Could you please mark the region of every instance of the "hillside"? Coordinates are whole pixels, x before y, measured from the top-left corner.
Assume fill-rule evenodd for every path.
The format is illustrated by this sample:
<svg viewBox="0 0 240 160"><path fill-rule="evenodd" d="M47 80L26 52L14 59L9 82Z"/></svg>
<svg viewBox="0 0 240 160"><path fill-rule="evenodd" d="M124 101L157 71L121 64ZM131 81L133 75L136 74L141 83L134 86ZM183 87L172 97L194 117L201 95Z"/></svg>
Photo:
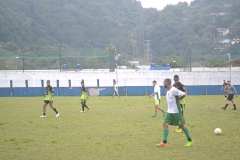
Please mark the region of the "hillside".
<svg viewBox="0 0 240 160"><path fill-rule="evenodd" d="M80 56L76 58L78 63L85 63L86 68L91 68L92 60L96 65L92 68L105 68L108 62L106 58L90 60L86 61L79 58L83 55L90 56L107 55L106 48L108 44L115 44L118 54L122 54L119 64L126 65L128 60L139 60L143 63L148 64L151 62L156 62L159 58L164 60L158 62L162 63L167 56L184 57L188 58L191 56L196 62L201 61L205 63L209 59L216 57L224 57L226 60L226 53L231 53L233 58L238 58L240 46L239 40L240 36L240 1L234 0L227 2L224 0L195 0L189 5L186 3L180 3L176 5L170 5L166 7L161 11L154 9L143 9L140 2L133 0L73 0L69 1L61 0L48 0L34 1L28 0L20 1L16 0L8 1L0 0L0 57L21 57L26 54L26 57L36 56L26 64L26 69L38 69L46 66L49 68L56 68L59 63L58 59L53 57L52 60L44 61L36 57L59 56L59 48L53 44L68 44L60 49L64 56L74 53ZM13 60L4 60L4 64L1 63L0 68L5 69L14 69ZM65 59L65 63L72 65L74 60L70 57ZM149 50L150 55L146 54L147 44L146 40L150 40Z"/></svg>

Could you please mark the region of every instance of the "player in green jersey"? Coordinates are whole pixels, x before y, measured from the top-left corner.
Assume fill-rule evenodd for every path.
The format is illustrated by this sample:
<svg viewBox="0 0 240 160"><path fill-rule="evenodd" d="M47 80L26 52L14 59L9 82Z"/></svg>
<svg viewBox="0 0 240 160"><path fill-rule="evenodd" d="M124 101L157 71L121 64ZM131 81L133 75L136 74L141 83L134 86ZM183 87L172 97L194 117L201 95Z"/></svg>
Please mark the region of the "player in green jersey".
<svg viewBox="0 0 240 160"><path fill-rule="evenodd" d="M82 88L81 101L82 107L82 111L80 112L84 113L85 111L85 109L86 107L88 112L89 110L89 108L86 104L87 98L88 100L88 95L87 90L85 86L84 81L82 81L81 84Z"/></svg>
<svg viewBox="0 0 240 160"><path fill-rule="evenodd" d="M226 100L227 98L227 87L228 83L227 85L226 80L224 80L223 83L221 90L222 91L223 89L224 92L224 96Z"/></svg>
<svg viewBox="0 0 240 160"><path fill-rule="evenodd" d="M168 109L164 119L163 128L163 141L160 143L156 145L160 147L164 147L168 146L168 141L169 125L179 126L184 132L187 138L187 142L185 146L188 147L192 146L193 144L190 134L183 120L182 115L182 111L180 105L179 100L183 99L186 95L187 94L174 87L172 87L170 79L165 79L164 81L164 85L167 90L166 96L168 107Z"/></svg>
<svg viewBox="0 0 240 160"><path fill-rule="evenodd" d="M118 86L116 81L114 81L114 92L112 97L113 99L115 95L117 95L119 99L120 97L120 96L118 92Z"/></svg>
<svg viewBox="0 0 240 160"><path fill-rule="evenodd" d="M155 111L153 116L151 117L155 117L157 116L157 112L158 110L162 111L163 115L163 117L165 116L166 112L162 109L160 107L161 98L161 94L160 87L154 79L153 83L154 89L154 93L149 96L149 98L153 97L154 95L154 105Z"/></svg>
<svg viewBox="0 0 240 160"><path fill-rule="evenodd" d="M50 84L50 80L47 80L46 85L47 83L46 89L45 87L46 92L43 106L43 115L39 117L42 118L46 118L46 107L49 103L50 108L54 110L56 114L56 118L60 116L60 115L56 109L55 107L54 109L53 102L53 96L54 90Z"/></svg>

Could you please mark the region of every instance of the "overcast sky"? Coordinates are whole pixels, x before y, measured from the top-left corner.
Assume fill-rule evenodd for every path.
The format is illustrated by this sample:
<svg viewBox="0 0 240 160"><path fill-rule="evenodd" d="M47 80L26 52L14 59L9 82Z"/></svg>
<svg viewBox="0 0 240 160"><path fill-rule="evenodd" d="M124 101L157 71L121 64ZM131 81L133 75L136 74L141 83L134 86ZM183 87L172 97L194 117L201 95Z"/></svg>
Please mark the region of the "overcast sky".
<svg viewBox="0 0 240 160"><path fill-rule="evenodd" d="M149 8L149 7L153 8L157 8L158 10L162 10L163 8L169 4L177 4L179 2L184 2L184 1L189 3L189 5L191 1L194 1L192 0L138 0L141 1L144 8Z"/></svg>

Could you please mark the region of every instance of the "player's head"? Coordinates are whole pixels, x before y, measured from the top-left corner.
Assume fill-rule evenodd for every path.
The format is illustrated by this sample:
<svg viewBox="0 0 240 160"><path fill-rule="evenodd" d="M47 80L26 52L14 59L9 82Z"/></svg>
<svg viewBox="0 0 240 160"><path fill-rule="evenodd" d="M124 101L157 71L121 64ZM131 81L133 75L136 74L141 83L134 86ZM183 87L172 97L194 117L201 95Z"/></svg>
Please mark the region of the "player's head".
<svg viewBox="0 0 240 160"><path fill-rule="evenodd" d="M224 83L226 83L226 80L223 80Z"/></svg>
<svg viewBox="0 0 240 160"><path fill-rule="evenodd" d="M84 81L81 81L81 86L84 86Z"/></svg>
<svg viewBox="0 0 240 160"><path fill-rule="evenodd" d="M231 85L231 81L229 79L227 82L228 85Z"/></svg>
<svg viewBox="0 0 240 160"><path fill-rule="evenodd" d="M50 84L50 80L47 80L46 83L49 87Z"/></svg>
<svg viewBox="0 0 240 160"><path fill-rule="evenodd" d="M168 79L165 79L163 83L164 83L164 87L166 88L170 88L171 86L171 79L167 78Z"/></svg>
<svg viewBox="0 0 240 160"><path fill-rule="evenodd" d="M114 84L116 84L116 81L114 81Z"/></svg>
<svg viewBox="0 0 240 160"><path fill-rule="evenodd" d="M179 83L179 76L178 75L174 75L174 80L176 84Z"/></svg>
<svg viewBox="0 0 240 160"><path fill-rule="evenodd" d="M157 83L155 79L152 83L154 87L155 86L156 86Z"/></svg>

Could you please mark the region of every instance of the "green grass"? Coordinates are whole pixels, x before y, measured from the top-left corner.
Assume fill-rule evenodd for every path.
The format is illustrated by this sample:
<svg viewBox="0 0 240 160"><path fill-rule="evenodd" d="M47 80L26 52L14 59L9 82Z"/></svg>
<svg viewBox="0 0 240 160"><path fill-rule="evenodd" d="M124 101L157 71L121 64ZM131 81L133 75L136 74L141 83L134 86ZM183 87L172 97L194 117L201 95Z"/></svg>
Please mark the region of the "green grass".
<svg viewBox="0 0 240 160"><path fill-rule="evenodd" d="M240 138L239 130L240 118L240 110L232 111L232 105L229 106L227 111L223 111L220 107L225 104L224 96L189 96L186 100L187 104L185 114L187 123L186 124L195 143L194 146L187 148L183 147L186 141L185 133L174 133L175 127L170 126L169 142L169 146L165 148L159 148L155 145L162 141L162 128L163 118L160 113L157 118L152 118L153 110L153 100L146 97L124 97L112 99L109 97L96 97L88 99L88 104L91 108L89 113L80 113L81 110L79 97L54 97L54 103L60 114L60 118L55 118L55 114L48 106L47 111L47 118L43 119L39 118L42 113L42 103L43 99L41 97L33 98L0 98L0 159L7 160L15 159L22 160L30 159L39 160L67 159L96 160L113 160L117 159L122 160L145 160L174 159L178 160L185 159L196 159L227 160L239 158ZM219 136L214 135L213 130L218 127L222 129L223 134ZM161 106L165 109L167 108L165 97L163 97ZM240 107L240 98L235 101Z"/></svg>

